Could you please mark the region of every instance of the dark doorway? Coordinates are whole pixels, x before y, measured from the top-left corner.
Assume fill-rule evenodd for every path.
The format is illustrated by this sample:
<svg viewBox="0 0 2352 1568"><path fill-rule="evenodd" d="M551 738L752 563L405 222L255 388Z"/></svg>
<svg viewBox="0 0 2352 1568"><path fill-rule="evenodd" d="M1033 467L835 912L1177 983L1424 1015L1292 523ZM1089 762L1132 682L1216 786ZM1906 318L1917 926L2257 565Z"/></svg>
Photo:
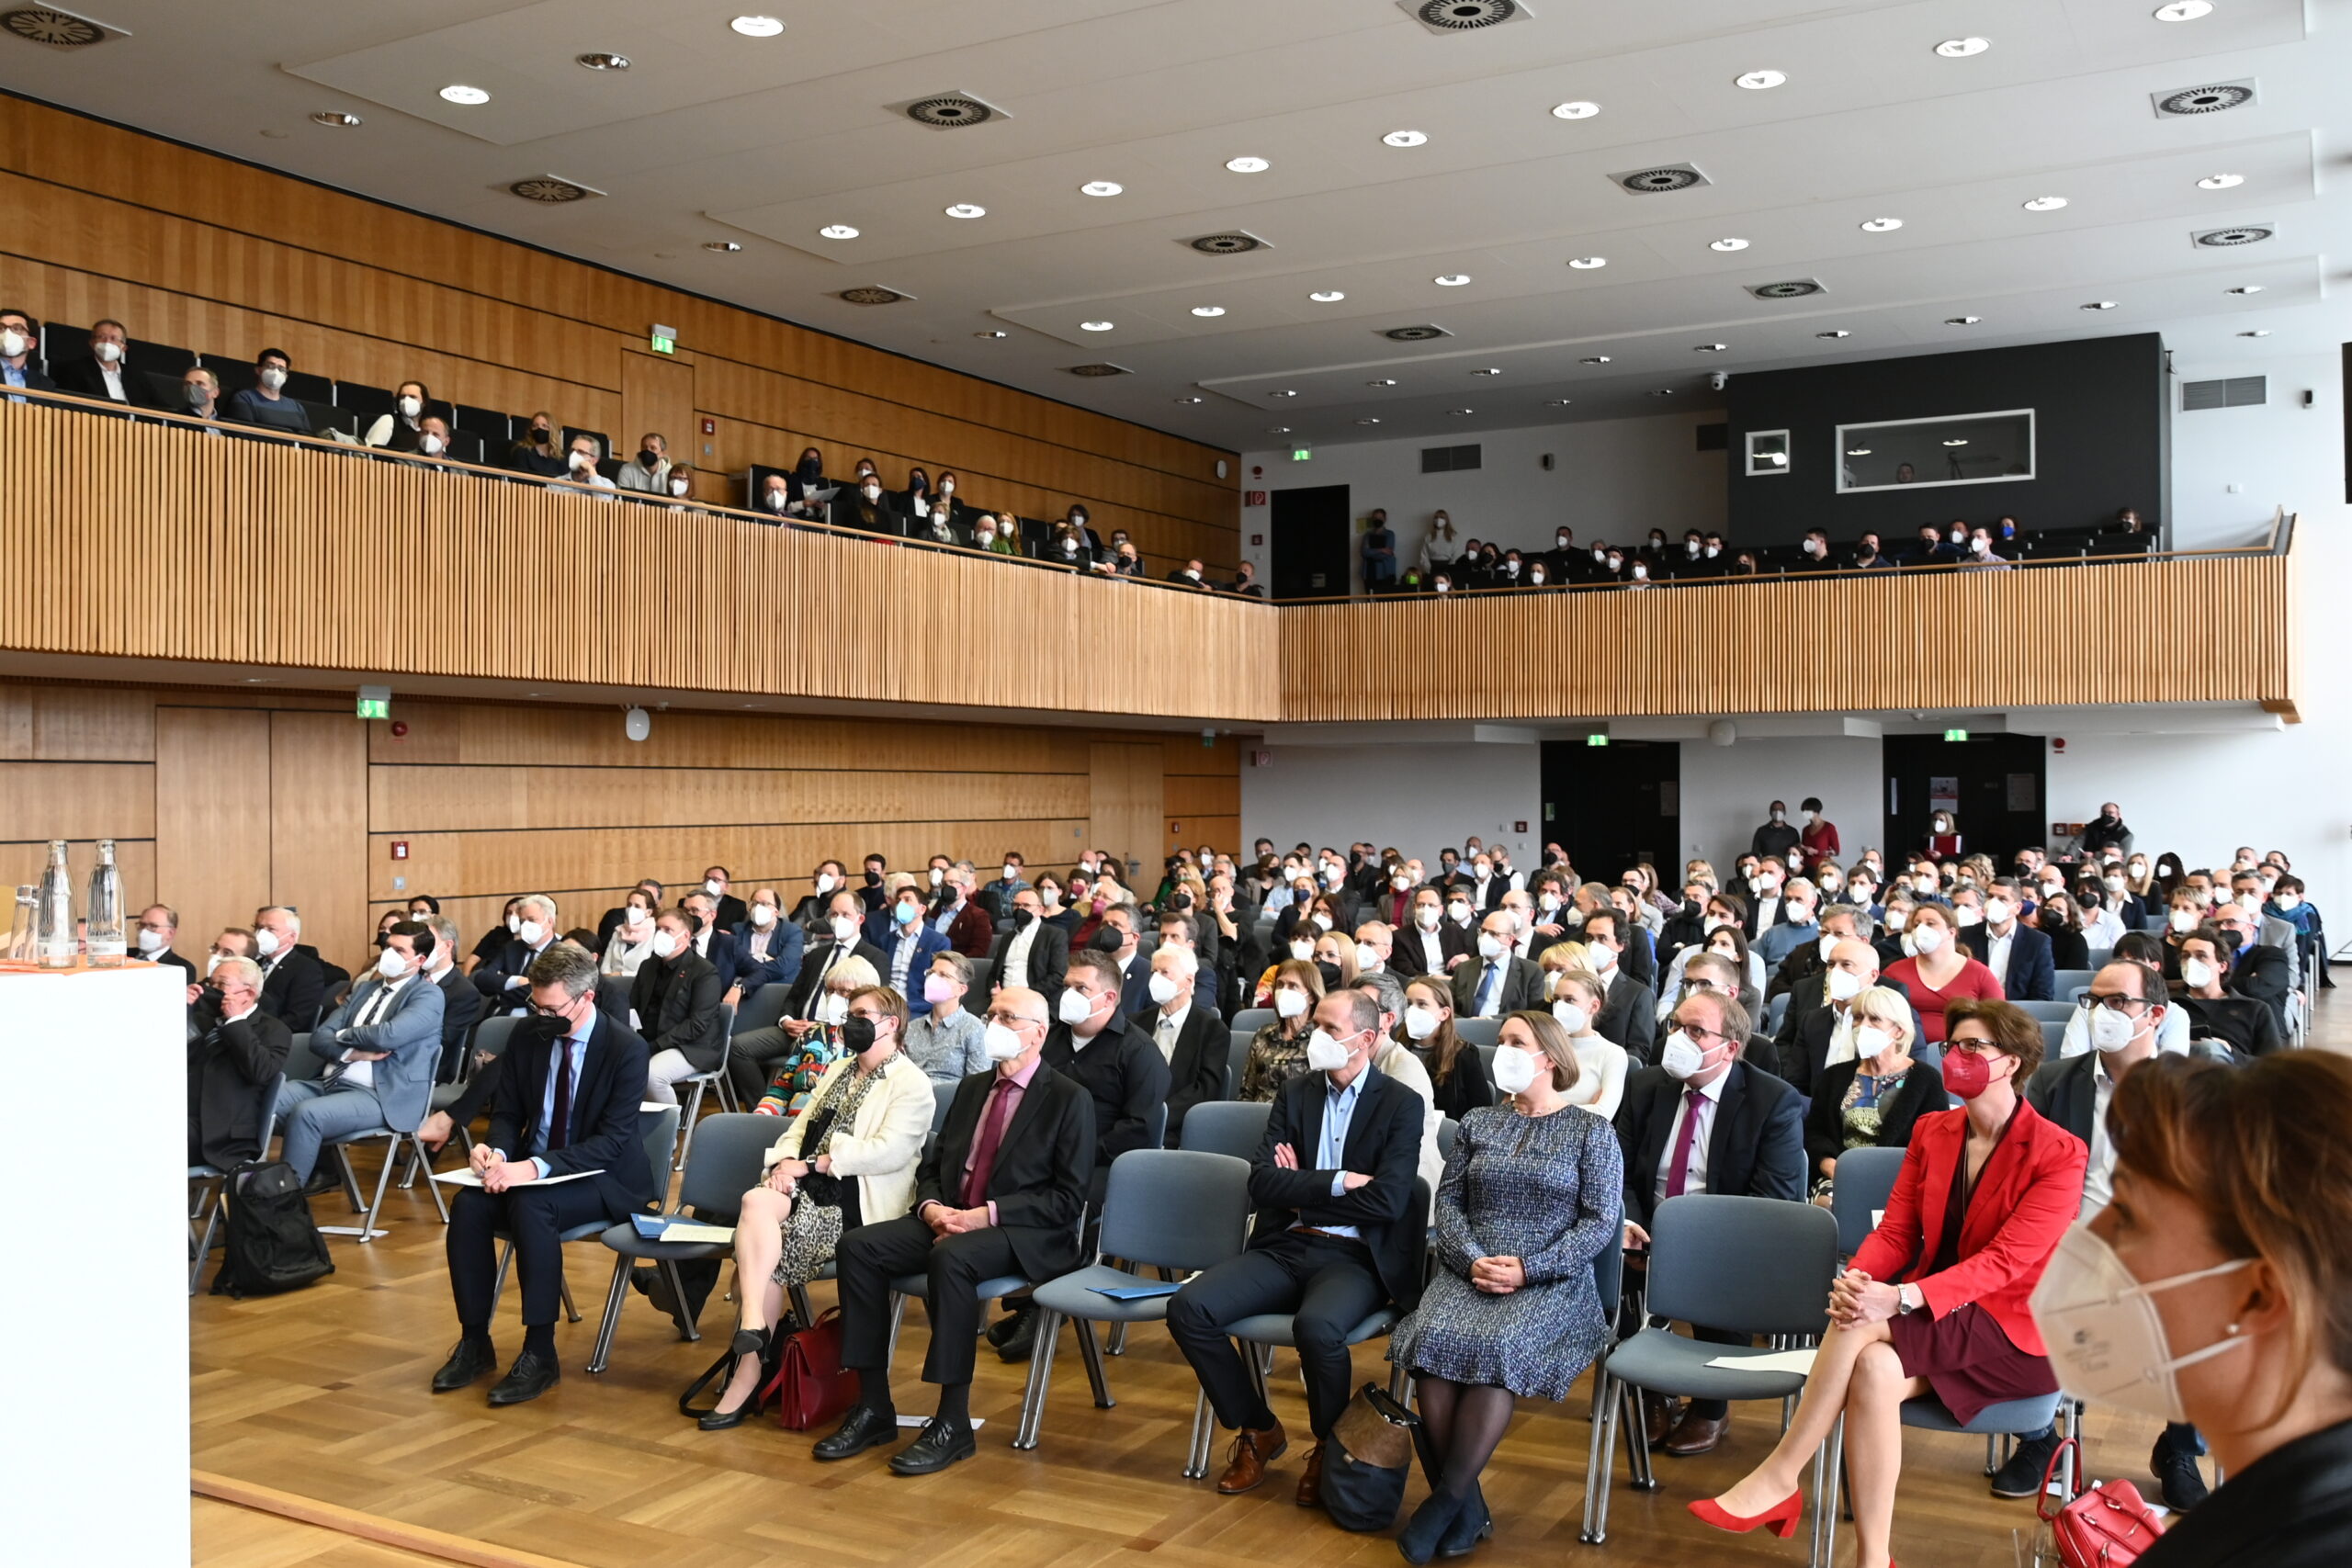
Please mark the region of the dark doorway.
<svg viewBox="0 0 2352 1568"><path fill-rule="evenodd" d="M1615 882L1629 865L1645 861L1657 867L1668 886L1677 888L1679 874L1679 743L1671 741L1617 741L1598 748L1577 740L1542 744L1543 841L1561 844L1580 879Z"/></svg>
<svg viewBox="0 0 2352 1568"><path fill-rule="evenodd" d="M1275 600L1347 596L1351 591L1349 486L1334 485L1273 491L1271 497L1272 593Z"/></svg>
<svg viewBox="0 0 2352 1568"><path fill-rule="evenodd" d="M1988 853L2003 874L2008 873L2016 850L2051 844L2045 815L2046 750L2043 738L2004 733L1973 735L1965 741L1928 735L1888 735L1883 743L1885 786L1885 832L1891 867L1900 867L1901 856L1924 846L1937 802L1949 797L1964 853Z"/></svg>

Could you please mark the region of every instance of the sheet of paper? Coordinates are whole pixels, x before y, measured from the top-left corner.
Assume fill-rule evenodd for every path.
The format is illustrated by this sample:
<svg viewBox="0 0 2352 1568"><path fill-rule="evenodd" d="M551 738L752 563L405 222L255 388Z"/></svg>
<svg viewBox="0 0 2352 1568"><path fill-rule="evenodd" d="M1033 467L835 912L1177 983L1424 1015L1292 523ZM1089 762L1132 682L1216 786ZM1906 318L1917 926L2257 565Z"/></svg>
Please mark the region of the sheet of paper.
<svg viewBox="0 0 2352 1568"><path fill-rule="evenodd" d="M482 1181L469 1167L447 1172L436 1173L433 1178L435 1181L459 1187L482 1188ZM599 1169L531 1179L512 1184L517 1186L560 1184L604 1173Z"/></svg>
<svg viewBox="0 0 2352 1568"><path fill-rule="evenodd" d="M1170 1281L1147 1282L1123 1287L1093 1287L1094 1292L1118 1302L1149 1299L1174 1294L1182 1288L1180 1283Z"/></svg>
<svg viewBox="0 0 2352 1568"><path fill-rule="evenodd" d="M924 1416L901 1413L896 1416L897 1426L902 1429L920 1429L927 1426L931 1418ZM967 1425L975 1432L987 1425L987 1417L972 1417Z"/></svg>
<svg viewBox="0 0 2352 1568"><path fill-rule="evenodd" d="M660 1239L665 1242L683 1243L731 1244L734 1234L734 1227L710 1224L689 1221L673 1221L662 1230Z"/></svg>
<svg viewBox="0 0 2352 1568"><path fill-rule="evenodd" d="M1873 1229L1877 1228L1883 1222L1885 1211L1882 1209L1873 1209L1871 1213L1871 1224Z"/></svg>
<svg viewBox="0 0 2352 1568"><path fill-rule="evenodd" d="M1705 1363L1708 1367L1747 1371L1772 1371L1808 1374L1816 1352L1813 1348L1782 1351L1717 1357Z"/></svg>

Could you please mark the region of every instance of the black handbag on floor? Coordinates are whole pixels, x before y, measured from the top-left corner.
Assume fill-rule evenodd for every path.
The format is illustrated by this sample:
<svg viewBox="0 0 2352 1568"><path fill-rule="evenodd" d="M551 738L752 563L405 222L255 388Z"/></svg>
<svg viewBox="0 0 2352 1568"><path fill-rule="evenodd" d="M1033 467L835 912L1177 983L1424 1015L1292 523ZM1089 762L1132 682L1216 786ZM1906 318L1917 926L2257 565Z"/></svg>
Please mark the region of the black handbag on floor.
<svg viewBox="0 0 2352 1568"><path fill-rule="evenodd" d="M224 1258L210 1292L233 1297L276 1293L303 1287L335 1270L325 1242L316 1226L301 1182L284 1161L243 1163L233 1168L226 1183L227 1219Z"/></svg>
<svg viewBox="0 0 2352 1568"><path fill-rule="evenodd" d="M1426 1438L1418 1417L1375 1383L1366 1383L1348 1406L1324 1446L1321 1476L1321 1499L1333 1522L1352 1532L1382 1531L1394 1524L1401 1509L1408 1473L1418 1453L1427 1470Z"/></svg>

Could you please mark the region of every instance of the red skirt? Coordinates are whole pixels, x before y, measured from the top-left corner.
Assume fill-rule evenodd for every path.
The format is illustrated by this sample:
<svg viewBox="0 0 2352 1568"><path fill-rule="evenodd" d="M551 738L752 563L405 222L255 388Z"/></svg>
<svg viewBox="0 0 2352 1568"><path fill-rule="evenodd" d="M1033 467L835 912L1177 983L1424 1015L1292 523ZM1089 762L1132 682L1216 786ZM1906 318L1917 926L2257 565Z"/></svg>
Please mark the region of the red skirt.
<svg viewBox="0 0 2352 1568"><path fill-rule="evenodd" d="M2018 1349L1996 1319L1972 1302L1938 1319L1924 1310L1900 1314L1889 1320L1890 1336L1906 1376L1926 1379L1937 1398L1964 1425L1991 1404L2055 1393L2059 1387L2047 1359Z"/></svg>

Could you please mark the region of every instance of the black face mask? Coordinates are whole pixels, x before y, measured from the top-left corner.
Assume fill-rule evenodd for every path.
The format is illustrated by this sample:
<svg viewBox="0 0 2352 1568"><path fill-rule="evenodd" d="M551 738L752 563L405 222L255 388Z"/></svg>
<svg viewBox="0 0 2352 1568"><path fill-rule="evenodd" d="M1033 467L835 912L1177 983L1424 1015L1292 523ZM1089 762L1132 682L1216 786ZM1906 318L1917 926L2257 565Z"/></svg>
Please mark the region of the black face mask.
<svg viewBox="0 0 2352 1568"><path fill-rule="evenodd" d="M1115 953L1125 943L1125 935L1118 929L1105 926L1097 929L1089 944L1094 951Z"/></svg>
<svg viewBox="0 0 2352 1568"><path fill-rule="evenodd" d="M388 934L379 932L375 939L375 944L380 952L388 945Z"/></svg>
<svg viewBox="0 0 2352 1568"><path fill-rule="evenodd" d="M878 886L882 880L882 876L880 873L869 870L864 874L864 881L868 886Z"/></svg>
<svg viewBox="0 0 2352 1568"><path fill-rule="evenodd" d="M540 425L534 425L531 430L531 439L534 444L544 445L548 441L550 433L548 427Z"/></svg>
<svg viewBox="0 0 2352 1568"><path fill-rule="evenodd" d="M650 448L640 448L637 455L637 461L640 467L649 469L655 468L661 461L660 457Z"/></svg>
<svg viewBox="0 0 2352 1568"><path fill-rule="evenodd" d="M1012 924L1016 931L1024 930L1035 920L1036 917L1033 912L1025 908L1017 908L1012 915Z"/></svg>
<svg viewBox="0 0 2352 1568"><path fill-rule="evenodd" d="M814 479L821 474L821 463L817 458L804 458L797 467L797 472L804 478Z"/></svg>
<svg viewBox="0 0 2352 1568"><path fill-rule="evenodd" d="M1342 977L1340 966L1331 961L1317 960L1316 965L1327 993L1334 991L1340 987Z"/></svg>
<svg viewBox="0 0 2352 1568"><path fill-rule="evenodd" d="M1172 897L1172 906L1179 909L1189 909L1193 904L1193 896L1187 891L1179 891Z"/></svg>
<svg viewBox="0 0 2352 1568"><path fill-rule="evenodd" d="M845 1048L854 1054L862 1054L873 1046L876 1035L873 1020L852 1014L840 1025L841 1040Z"/></svg>

